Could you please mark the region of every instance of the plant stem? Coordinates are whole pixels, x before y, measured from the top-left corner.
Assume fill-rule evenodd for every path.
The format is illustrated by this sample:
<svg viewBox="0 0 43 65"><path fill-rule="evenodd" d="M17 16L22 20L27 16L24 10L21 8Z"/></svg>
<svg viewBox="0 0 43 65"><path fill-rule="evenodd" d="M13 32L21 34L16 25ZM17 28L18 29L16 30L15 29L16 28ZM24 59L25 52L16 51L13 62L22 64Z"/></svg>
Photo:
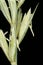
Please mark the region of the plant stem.
<svg viewBox="0 0 43 65"><path fill-rule="evenodd" d="M11 65L17 65L16 62L12 62Z"/></svg>
<svg viewBox="0 0 43 65"><path fill-rule="evenodd" d="M11 65L17 65L17 47L16 34L16 25L14 28L14 25L11 25L10 33L10 37L9 50L9 56L11 60L10 59Z"/></svg>

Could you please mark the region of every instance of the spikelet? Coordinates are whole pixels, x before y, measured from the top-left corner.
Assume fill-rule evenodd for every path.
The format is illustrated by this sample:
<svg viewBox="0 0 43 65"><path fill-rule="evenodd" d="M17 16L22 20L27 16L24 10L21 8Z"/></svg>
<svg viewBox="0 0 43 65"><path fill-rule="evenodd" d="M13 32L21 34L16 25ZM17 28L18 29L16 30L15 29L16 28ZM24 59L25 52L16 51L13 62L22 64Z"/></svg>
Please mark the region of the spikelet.
<svg viewBox="0 0 43 65"><path fill-rule="evenodd" d="M4 52L9 61L10 61L8 54L8 44L6 40L6 36L5 38L4 34L2 30L0 30L0 46Z"/></svg>
<svg viewBox="0 0 43 65"><path fill-rule="evenodd" d="M10 15L7 4L6 4L5 0L0 0L0 9L9 23L11 24L11 20Z"/></svg>
<svg viewBox="0 0 43 65"><path fill-rule="evenodd" d="M31 7L28 12L27 11L27 15L25 12L21 25L19 35L19 43L22 41L28 28L28 26L30 22L28 22L30 18L31 12Z"/></svg>
<svg viewBox="0 0 43 65"><path fill-rule="evenodd" d="M29 27L34 37L34 33L32 29L32 20L36 10L39 4L40 3L38 3L33 13L31 15L31 7L29 10L26 15L26 13L25 12L21 25L19 35L19 41L18 39L19 43L17 44L20 44L24 37Z"/></svg>
<svg viewBox="0 0 43 65"><path fill-rule="evenodd" d="M15 26L16 24L17 12L16 4L16 0L8 0L10 10L12 19L12 22Z"/></svg>

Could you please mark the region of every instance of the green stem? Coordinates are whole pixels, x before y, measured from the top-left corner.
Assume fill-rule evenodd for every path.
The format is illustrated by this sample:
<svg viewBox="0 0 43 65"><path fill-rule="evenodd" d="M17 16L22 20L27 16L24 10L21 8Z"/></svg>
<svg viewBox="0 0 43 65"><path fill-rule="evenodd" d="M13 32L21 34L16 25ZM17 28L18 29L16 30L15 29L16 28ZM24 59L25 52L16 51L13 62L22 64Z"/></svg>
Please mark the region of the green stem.
<svg viewBox="0 0 43 65"><path fill-rule="evenodd" d="M10 59L11 65L17 65L17 47L16 34L16 25L15 28L12 24L10 32L11 34L10 33L10 37L9 50L9 56L11 60Z"/></svg>
<svg viewBox="0 0 43 65"><path fill-rule="evenodd" d="M11 65L17 65L16 62L12 62Z"/></svg>

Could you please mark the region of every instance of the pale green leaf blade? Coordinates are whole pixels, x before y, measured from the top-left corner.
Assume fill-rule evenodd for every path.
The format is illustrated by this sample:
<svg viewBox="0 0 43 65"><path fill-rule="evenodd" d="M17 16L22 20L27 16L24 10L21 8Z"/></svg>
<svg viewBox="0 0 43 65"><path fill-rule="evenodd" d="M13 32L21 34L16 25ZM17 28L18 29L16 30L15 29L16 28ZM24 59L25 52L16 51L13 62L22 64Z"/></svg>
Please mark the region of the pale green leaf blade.
<svg viewBox="0 0 43 65"><path fill-rule="evenodd" d="M6 19L7 19L10 24L11 22L11 20L8 8L6 3L5 0L0 0L0 9L4 15Z"/></svg>

